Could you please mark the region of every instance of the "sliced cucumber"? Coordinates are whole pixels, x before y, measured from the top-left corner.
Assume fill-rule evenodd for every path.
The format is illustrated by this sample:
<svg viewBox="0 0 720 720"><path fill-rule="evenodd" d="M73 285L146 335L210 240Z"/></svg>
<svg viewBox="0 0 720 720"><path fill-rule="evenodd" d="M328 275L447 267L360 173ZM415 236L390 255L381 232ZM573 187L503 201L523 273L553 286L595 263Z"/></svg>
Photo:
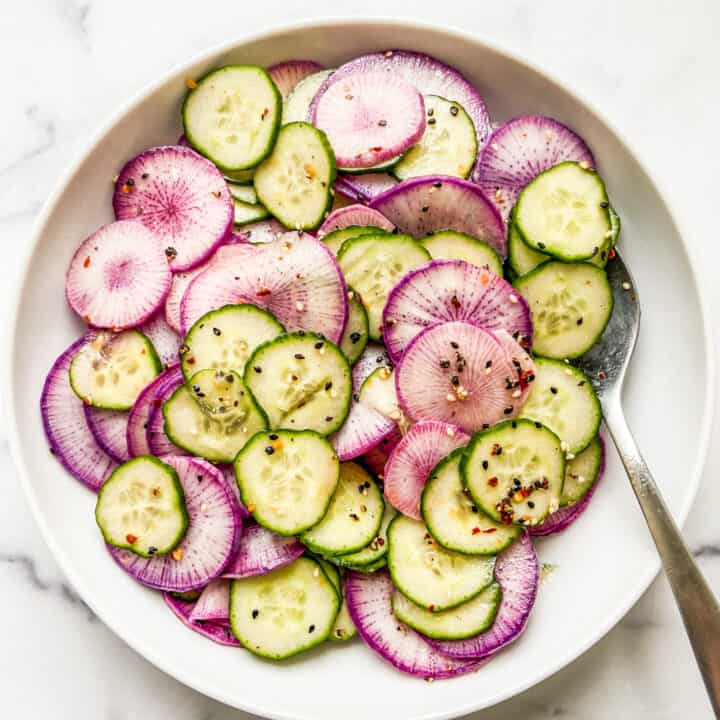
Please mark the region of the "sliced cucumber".
<svg viewBox="0 0 720 720"><path fill-rule="evenodd" d="M537 267L550 260L550 256L532 249L525 243L513 220L513 213L511 213L510 219L508 225L508 261L511 268L518 276L522 276L532 271Z"/></svg>
<svg viewBox="0 0 720 720"><path fill-rule="evenodd" d="M495 558L463 555L446 550L435 541L424 524L405 516L398 516L392 522L388 530L388 567L396 588L411 601L432 612L453 608L475 597L494 580Z"/></svg>
<svg viewBox="0 0 720 720"><path fill-rule="evenodd" d="M602 460L602 445L596 436L584 450L566 463L565 479L560 500L560 507L576 504L589 491L596 481Z"/></svg>
<svg viewBox="0 0 720 720"><path fill-rule="evenodd" d="M362 384L359 396L363 404L379 412L386 417L396 420L402 419L396 391L395 372L386 366L375 368Z"/></svg>
<svg viewBox="0 0 720 720"><path fill-rule="evenodd" d="M264 575L234 580L230 590L230 621L234 634L243 646L256 655L277 660L287 658L318 645L329 637L340 607L339 597L331 581L315 560L308 557L301 557L290 564L276 569Z"/></svg>
<svg viewBox="0 0 720 720"><path fill-rule="evenodd" d="M534 329L534 351L539 355L557 359L574 358L581 356L599 339L611 315L613 304L612 292L604 271L588 263L573 263L548 262L515 281L514 285L527 301L530 307Z"/></svg>
<svg viewBox="0 0 720 720"><path fill-rule="evenodd" d="M610 239L610 247L614 247L617 243L618 239L621 229L621 218L611 205L608 209L610 216L611 224L611 228L613 233Z"/></svg>
<svg viewBox="0 0 720 720"><path fill-rule="evenodd" d="M385 172L391 169L403 158L405 153L401 153L369 167L338 167L338 171L344 174L357 175L362 175Z"/></svg>
<svg viewBox="0 0 720 720"><path fill-rule="evenodd" d="M361 226L353 225L330 232L322 237L323 242L327 245L329 250L335 255L337 255L345 241L351 238L358 237L364 235L372 235L385 233L381 228L370 226Z"/></svg>
<svg viewBox="0 0 720 720"><path fill-rule="evenodd" d="M484 242L469 235L450 230L437 232L422 239L421 242L429 252L433 259L456 259L465 261L480 267L484 267L495 274L502 277L502 263L494 249Z"/></svg>
<svg viewBox="0 0 720 720"><path fill-rule="evenodd" d="M535 379L531 386L530 393L520 413L520 417L540 422L548 428L560 438L562 447L570 459L587 447L597 433L602 416L600 404L592 385L582 371L561 361L539 358L535 358Z"/></svg>
<svg viewBox="0 0 720 720"><path fill-rule="evenodd" d="M252 185L254 174L254 168L247 170L230 171L224 170L224 176L228 182L238 185Z"/></svg>
<svg viewBox="0 0 720 720"><path fill-rule="evenodd" d="M422 517L430 533L441 546L449 550L470 555L496 555L508 546L517 538L522 530L517 526L510 526L495 522L478 508L463 485L460 464L465 448L458 448L440 462L431 472L422 493L421 506Z"/></svg>
<svg viewBox="0 0 720 720"><path fill-rule="evenodd" d="M313 229L320 225L332 204L332 188L336 175L335 158L331 147L322 131L305 122L295 122L283 126L278 134L277 141L270 156L257 168L254 178L254 186L260 201L286 227L297 230Z"/></svg>
<svg viewBox="0 0 720 720"><path fill-rule="evenodd" d="M236 199L233 199L234 212L233 221L235 226L239 227L247 224L256 222L270 217L270 213L264 205L257 203L253 204Z"/></svg>
<svg viewBox="0 0 720 720"><path fill-rule="evenodd" d="M335 588L341 601L341 606L337 616L330 635L330 639L338 641L346 641L357 635L357 630L349 614L348 608L344 596L343 579L340 572L336 566L324 559L318 558L318 561Z"/></svg>
<svg viewBox="0 0 720 720"><path fill-rule="evenodd" d="M402 277L412 270L431 260L430 253L409 235L383 233L366 235L349 239L343 245L338 254L338 261L348 283L359 292L368 313L370 337L375 340L382 340L382 313L390 291Z"/></svg>
<svg viewBox="0 0 720 720"><path fill-rule="evenodd" d="M254 205L258 203L257 195L252 185L229 182L228 187L231 195L234 200L237 200L247 204Z"/></svg>
<svg viewBox="0 0 720 720"><path fill-rule="evenodd" d="M388 549L387 532L389 525L396 516L398 512L386 501L379 530L376 537L364 548L354 553L341 556L335 556L327 558L336 565L349 569L361 570L370 568L376 569L384 564Z"/></svg>
<svg viewBox="0 0 720 720"><path fill-rule="evenodd" d="M245 371L246 361L258 346L276 337L284 332L284 328L271 313L253 305L243 304L239 305L227 305L207 313L197 320L188 332L180 353L183 375L187 380L199 370L206 369L233 370L241 374Z"/></svg>
<svg viewBox="0 0 720 720"><path fill-rule="evenodd" d="M176 471L153 456L140 456L129 461L115 469L99 490L95 512L96 521L106 542L114 547L126 549L143 557L150 557L170 552L180 543L186 532L189 522L183 490Z"/></svg>
<svg viewBox="0 0 720 720"><path fill-rule="evenodd" d="M245 369L245 382L267 414L272 428L311 429L325 435L331 434L341 426L348 414L352 391L351 369L346 358L337 346L313 333L299 332L282 336L258 347L249 360Z"/></svg>
<svg viewBox="0 0 720 720"><path fill-rule="evenodd" d="M87 405L114 410L126 410L131 408L140 393L162 370L162 365L152 344L146 336L135 330L128 330L118 333L101 331L90 341L81 346L71 362L69 372L71 388Z"/></svg>
<svg viewBox="0 0 720 720"><path fill-rule="evenodd" d="M378 533L383 515L384 505L382 494L370 474L357 464L351 462L341 463L338 484L326 513L319 523L303 534L300 539L303 544L315 553L326 555L344 554L356 552L365 547Z"/></svg>
<svg viewBox="0 0 720 720"><path fill-rule="evenodd" d="M437 640L461 640L480 634L492 626L502 598L502 591L498 582L493 582L474 598L454 608L439 612L432 612L412 602L398 591L393 592L392 603L393 613L399 620L427 637Z"/></svg>
<svg viewBox="0 0 720 720"><path fill-rule="evenodd" d="M540 174L523 189L515 206L514 224L528 246L565 261L576 261L589 259L599 253L613 235L607 195L602 179L595 171L584 167L575 162L563 162Z"/></svg>
<svg viewBox="0 0 720 720"><path fill-rule="evenodd" d="M292 90L285 101L282 114L282 125L294 122L306 120L311 103L315 95L325 80L334 70L324 70L313 74L302 79Z"/></svg>
<svg viewBox="0 0 720 720"><path fill-rule="evenodd" d="M232 462L237 454L254 434L268 427L267 417L255 402L240 376L235 372L208 369L196 373L187 384L180 386L164 404L162 408L165 432L172 443L192 454L214 462Z"/></svg>
<svg viewBox="0 0 720 720"><path fill-rule="evenodd" d="M493 519L507 525L513 523L526 526L536 525L558 508L563 485L565 469L565 454L556 435L540 423L520 419L500 423L474 436L467 447L461 466L463 481L476 505Z"/></svg>
<svg viewBox="0 0 720 720"><path fill-rule="evenodd" d="M275 432L261 432L256 434L237 455L234 464L235 474L243 503L258 523L271 530L285 536L300 534L317 524L326 513L339 481L339 461L330 443L316 432L280 430Z"/></svg>
<svg viewBox="0 0 720 720"><path fill-rule="evenodd" d="M357 361L366 347L369 338L368 329L368 316L359 296L351 289L348 290L348 320L340 344L340 348L352 366Z"/></svg>
<svg viewBox="0 0 720 720"><path fill-rule="evenodd" d="M182 111L185 137L193 148L210 159L222 170L233 172L254 167L270 153L277 135L282 108L282 98L267 72L260 67L236 65L216 69L205 76L187 94Z"/></svg>

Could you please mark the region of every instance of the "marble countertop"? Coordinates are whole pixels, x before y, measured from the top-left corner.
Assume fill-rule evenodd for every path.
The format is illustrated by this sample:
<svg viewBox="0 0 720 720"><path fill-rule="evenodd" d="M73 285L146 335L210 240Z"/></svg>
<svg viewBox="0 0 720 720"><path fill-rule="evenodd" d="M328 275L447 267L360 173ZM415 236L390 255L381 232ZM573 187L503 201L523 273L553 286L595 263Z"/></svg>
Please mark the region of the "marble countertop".
<svg viewBox="0 0 720 720"><path fill-rule="evenodd" d="M283 2L274 5L208 0L193 4L166 0L28 0L23 3L3 3L0 13L3 131L0 135L0 233L4 257L0 265L0 307L7 308L6 294L35 217L58 177L116 106L173 65L212 44L275 23L329 15L390 15L443 23L478 32L511 49L519 51L591 99L640 152L661 184L675 194L675 204L706 273L711 317L719 317L720 284L710 282L709 271L720 263L713 210L717 205L717 122L720 100L717 90L719 5L705 0L645 0L600 2L507 0L494 3L460 0L421 4L415 0ZM7 717L89 720L224 720L250 718L185 688L137 656L96 619L64 579L40 537L20 489L8 451L3 422L0 426L0 587L0 616L4 618L0 658L0 715ZM499 706L473 716L485 720L543 720L561 718L634 720L709 719L712 713L667 584L661 576L615 629L572 665L540 685ZM720 504L720 437L715 429L701 491L685 528L688 541L716 592L720 592L720 531L713 508Z"/></svg>

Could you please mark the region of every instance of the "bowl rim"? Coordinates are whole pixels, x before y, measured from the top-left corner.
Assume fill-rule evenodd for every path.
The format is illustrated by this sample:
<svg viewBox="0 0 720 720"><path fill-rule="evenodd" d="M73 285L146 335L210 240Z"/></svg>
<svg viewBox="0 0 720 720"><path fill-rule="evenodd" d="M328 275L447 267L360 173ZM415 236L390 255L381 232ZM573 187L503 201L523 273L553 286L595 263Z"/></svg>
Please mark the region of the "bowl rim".
<svg viewBox="0 0 720 720"><path fill-rule="evenodd" d="M584 94L528 59L519 52L491 39L484 33L467 31L454 26L387 15L346 17L337 15L328 15L312 19L265 25L258 29L212 45L175 64L158 78L145 84L102 122L76 158L57 179L54 187L33 223L30 240L21 252L21 262L10 292L9 321L5 324L4 363L3 380L8 392L4 403L10 451L32 516L59 567L70 583L90 608L115 635L146 660L171 677L198 692L232 707L275 720L306 720L305 716L276 712L269 707L237 701L221 693L211 692L185 673L176 669L132 630L109 621L93 595L92 588L74 572L70 556L57 541L46 521L20 450L20 432L14 412L15 392L12 380L16 373L14 342L18 328L20 299L32 258L46 223L61 202L68 182L111 129L156 90L191 66L245 44L289 32L319 27L385 25L435 32L483 46L507 60L512 61L559 87L611 132L625 151L633 157L649 182L654 186L676 232L689 266L692 283L697 294L703 332L704 360L707 371L706 401L703 410L697 457L689 474L685 499L672 515L682 529L698 492L708 453L715 409L715 388L716 378L713 330L709 320L706 279L700 270L699 251L687 243L678 220L680 215L664 185L649 172L645 155L629 148L622 134ZM656 555L625 594L605 623L583 643L549 664L536 676L506 691L496 692L493 696L439 713L417 715L413 720L446 720L489 707L515 696L555 674L585 653L605 636L634 606L660 571L660 559Z"/></svg>

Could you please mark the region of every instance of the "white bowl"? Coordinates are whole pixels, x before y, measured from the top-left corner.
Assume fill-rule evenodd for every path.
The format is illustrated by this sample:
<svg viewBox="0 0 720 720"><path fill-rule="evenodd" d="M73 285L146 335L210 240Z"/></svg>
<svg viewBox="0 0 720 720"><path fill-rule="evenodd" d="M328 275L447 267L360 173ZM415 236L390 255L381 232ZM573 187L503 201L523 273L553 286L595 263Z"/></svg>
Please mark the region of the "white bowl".
<svg viewBox="0 0 720 720"><path fill-rule="evenodd" d="M331 645L284 664L265 663L248 653L216 645L185 629L168 611L159 594L137 585L109 560L94 522L92 495L64 472L48 451L37 404L43 379L53 360L83 329L64 303L64 274L76 245L100 224L111 220L111 180L126 159L147 146L174 142L180 132L180 107L187 77L195 77L220 64L243 62L265 65L292 58L309 58L330 66L370 51L400 46L429 53L459 68L483 93L494 121L526 113L551 114L575 128L592 147L622 222L622 252L637 278L644 314L642 331L625 398L628 419L674 515L682 523L695 496L708 441L713 381L708 325L686 247L666 203L632 151L589 105L529 64L467 34L399 21L326 21L287 27L212 49L166 76L123 108L64 177L39 218L19 283L6 381L11 411L11 442L28 499L45 538L72 585L102 620L139 653L181 682L230 705L267 717L321 720L341 715L346 720L388 717L422 719L455 717L509 698L568 664L611 629L645 590L660 566L617 456L611 450L606 477L586 515L564 535L538 542L541 561L557 566L541 588L526 634L477 673L431 684L397 673L358 641Z"/></svg>

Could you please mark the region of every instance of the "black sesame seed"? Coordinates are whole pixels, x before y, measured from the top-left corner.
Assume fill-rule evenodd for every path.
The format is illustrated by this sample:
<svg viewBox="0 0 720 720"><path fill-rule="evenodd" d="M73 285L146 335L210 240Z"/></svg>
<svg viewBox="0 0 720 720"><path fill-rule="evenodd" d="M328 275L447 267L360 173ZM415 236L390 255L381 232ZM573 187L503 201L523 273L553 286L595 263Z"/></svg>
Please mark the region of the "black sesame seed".
<svg viewBox="0 0 720 720"><path fill-rule="evenodd" d="M357 343L360 339L362 335L358 332L354 332L350 334L350 339L353 344Z"/></svg>
<svg viewBox="0 0 720 720"><path fill-rule="evenodd" d="M328 391L332 388L332 381L327 381L324 387L324 388L327 392Z"/></svg>
<svg viewBox="0 0 720 720"><path fill-rule="evenodd" d="M276 433L272 433L269 435L269 439L272 441L276 440L278 439L278 435Z"/></svg>
<svg viewBox="0 0 720 720"><path fill-rule="evenodd" d="M313 633L315 629L315 625L313 624L311 624L308 629L309 634L310 633Z"/></svg>
<svg viewBox="0 0 720 720"><path fill-rule="evenodd" d="M357 402L359 401L359 394L357 393L353 393L353 400Z"/></svg>
<svg viewBox="0 0 720 720"><path fill-rule="evenodd" d="M458 386L460 382L459 378L457 375L453 375L451 379L451 382L453 386Z"/></svg>
<svg viewBox="0 0 720 720"><path fill-rule="evenodd" d="M323 347L324 343L321 341L314 343L314 348L316 349L320 349Z"/></svg>
<svg viewBox="0 0 720 720"><path fill-rule="evenodd" d="M583 324L583 317L579 317L576 322L577 325L579 326Z"/></svg>
<svg viewBox="0 0 720 720"><path fill-rule="evenodd" d="M387 125L387 121L383 119L382 119L378 121L378 125L381 127L385 127Z"/></svg>
<svg viewBox="0 0 720 720"><path fill-rule="evenodd" d="M303 337L305 336L305 332L304 330L300 330L297 332L298 336Z"/></svg>
<svg viewBox="0 0 720 720"><path fill-rule="evenodd" d="M582 380L578 382L578 386L580 387L584 386L586 381L584 380Z"/></svg>
<svg viewBox="0 0 720 720"><path fill-rule="evenodd" d="M170 259L174 259L177 255L177 251L174 247L170 246L168 246L165 250L166 257Z"/></svg>
<svg viewBox="0 0 720 720"><path fill-rule="evenodd" d="M256 365L256 366L253 367L253 369L257 374L262 373L262 369L261 367Z"/></svg>
<svg viewBox="0 0 720 720"><path fill-rule="evenodd" d="M325 419L326 422L331 422L333 420L333 416L326 416Z"/></svg>
<svg viewBox="0 0 720 720"><path fill-rule="evenodd" d="M598 253L599 249L597 246L594 246L592 251L592 255L594 256Z"/></svg>
<svg viewBox="0 0 720 720"><path fill-rule="evenodd" d="M430 118L431 117L434 115L434 108L430 108L427 110L427 114Z"/></svg>
<svg viewBox="0 0 720 720"><path fill-rule="evenodd" d="M304 360L305 358L305 356L301 353L295 353L294 356L295 359L300 360Z"/></svg>
<svg viewBox="0 0 720 720"><path fill-rule="evenodd" d="M149 177L149 173L145 172L143 174L142 172L141 178L144 180L148 178Z"/></svg>
<svg viewBox="0 0 720 720"><path fill-rule="evenodd" d="M272 446L268 446L264 448L267 455L271 455L274 454L275 450L274 449Z"/></svg>
<svg viewBox="0 0 720 720"><path fill-rule="evenodd" d="M509 406L504 408L503 412L507 415L513 412L513 406Z"/></svg>
<svg viewBox="0 0 720 720"><path fill-rule="evenodd" d="M557 394L558 392L557 388L551 385L550 390L552 394Z"/></svg>
<svg viewBox="0 0 720 720"><path fill-rule="evenodd" d="M489 428L490 427L488 423L483 423L482 425L482 429L485 430Z"/></svg>
<svg viewBox="0 0 720 720"><path fill-rule="evenodd" d="M513 478L513 485L516 487L520 487L521 485L521 480L520 482L519 478Z"/></svg>
<svg viewBox="0 0 720 720"><path fill-rule="evenodd" d="M197 393L201 392L200 391L200 386L196 384L195 383L192 387L193 391Z"/></svg>
<svg viewBox="0 0 720 720"><path fill-rule="evenodd" d="M482 462L482 466L484 470L487 470L489 465L488 461L487 460L483 460Z"/></svg>
<svg viewBox="0 0 720 720"><path fill-rule="evenodd" d="M430 118L429 118L427 122L429 125L433 125L436 123L436 119L432 117Z"/></svg>
<svg viewBox="0 0 720 720"><path fill-rule="evenodd" d="M518 428L517 427L517 423L516 421L512 421L511 423L511 427L514 429Z"/></svg>
<svg viewBox="0 0 720 720"><path fill-rule="evenodd" d="M488 369L492 367L492 360L488 360L485 365L485 368Z"/></svg>
<svg viewBox="0 0 720 720"><path fill-rule="evenodd" d="M542 426L543 425L539 422L535 422L535 427L538 429L540 429Z"/></svg>
<svg viewBox="0 0 720 720"><path fill-rule="evenodd" d="M215 336L219 336L222 334L220 329L216 327L213 327L212 329L213 333Z"/></svg>
<svg viewBox="0 0 720 720"><path fill-rule="evenodd" d="M252 618L255 619L258 617L259 613L260 612L256 609L253 609L252 612Z"/></svg>
<svg viewBox="0 0 720 720"><path fill-rule="evenodd" d="M135 184L135 180L132 178L128 178L125 184L129 186L134 186Z"/></svg>
<svg viewBox="0 0 720 720"><path fill-rule="evenodd" d="M532 509L535 507L535 503L532 501L528 501L527 503L528 507Z"/></svg>
<svg viewBox="0 0 720 720"><path fill-rule="evenodd" d="M452 105L450 108L450 111L451 115L455 116L458 114L459 110L457 106Z"/></svg>
<svg viewBox="0 0 720 720"><path fill-rule="evenodd" d="M543 249L547 246L542 242L538 242L537 245L539 249Z"/></svg>
<svg viewBox="0 0 720 720"><path fill-rule="evenodd" d="M148 549L148 555L151 556L155 555L157 552L158 548L154 546L150 546Z"/></svg>
<svg viewBox="0 0 720 720"><path fill-rule="evenodd" d="M450 361L448 360L441 360L439 364L442 369L448 369L450 366Z"/></svg>
<svg viewBox="0 0 720 720"><path fill-rule="evenodd" d="M436 181L433 183L433 187L435 188L439 188L442 186L442 182L440 181Z"/></svg>
<svg viewBox="0 0 720 720"><path fill-rule="evenodd" d="M423 212L427 212L429 210L429 206L425 205L426 206L422 206L421 211Z"/></svg>
<svg viewBox="0 0 720 720"><path fill-rule="evenodd" d="M609 202L607 201L603 201L600 203L600 207L604 209L607 209L609 206Z"/></svg>
<svg viewBox="0 0 720 720"><path fill-rule="evenodd" d="M450 344L453 349L458 349L459 347L458 343L452 340Z"/></svg>

